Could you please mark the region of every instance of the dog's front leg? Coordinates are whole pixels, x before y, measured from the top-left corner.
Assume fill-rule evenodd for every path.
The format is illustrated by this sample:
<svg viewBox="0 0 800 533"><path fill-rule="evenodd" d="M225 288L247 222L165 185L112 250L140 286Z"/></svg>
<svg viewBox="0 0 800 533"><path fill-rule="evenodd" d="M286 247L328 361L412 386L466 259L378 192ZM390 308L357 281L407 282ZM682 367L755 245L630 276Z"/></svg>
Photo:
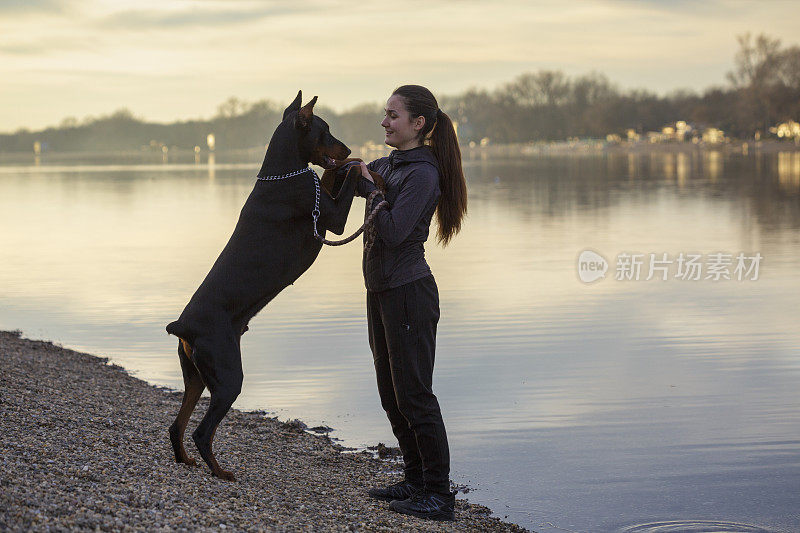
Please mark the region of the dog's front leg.
<svg viewBox="0 0 800 533"><path fill-rule="evenodd" d="M320 221L321 227L332 232L337 235L341 235L344 231L347 219L352 203L355 191L357 180L360 175L360 171L358 167L352 167L348 172L336 198L332 198L322 189L320 196Z"/></svg>

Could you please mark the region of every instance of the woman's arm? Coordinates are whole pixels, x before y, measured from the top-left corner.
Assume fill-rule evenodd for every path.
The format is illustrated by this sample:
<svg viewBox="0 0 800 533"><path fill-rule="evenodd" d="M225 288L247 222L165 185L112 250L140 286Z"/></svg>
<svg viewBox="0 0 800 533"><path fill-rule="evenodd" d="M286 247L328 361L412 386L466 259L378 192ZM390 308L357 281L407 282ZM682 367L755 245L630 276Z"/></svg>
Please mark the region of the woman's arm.
<svg viewBox="0 0 800 533"><path fill-rule="evenodd" d="M368 165L362 162L360 163L361 171L361 176L356 186L356 195L366 198L377 188L370 173L371 170L370 165L374 166L375 160ZM381 196L381 200L383 199L382 194L377 196ZM372 205L376 205L374 201ZM369 209L373 209L371 205Z"/></svg>
<svg viewBox="0 0 800 533"><path fill-rule="evenodd" d="M410 234L436 194L438 186L438 175L434 172L426 172L421 169L414 169L408 175L393 205L378 212L375 219L375 223L378 235L389 248L397 246L403 242ZM376 188L367 170L367 166L361 163L362 176L359 185L364 184L367 196ZM374 199L371 209L385 198L379 193Z"/></svg>
<svg viewBox="0 0 800 533"><path fill-rule="evenodd" d="M360 163L362 177L356 185L356 195L362 197L366 198L377 188L375 183L370 174L370 171L374 172L377 167L377 164L385 158L379 158L367 164ZM381 187L383 187L384 183L381 183Z"/></svg>

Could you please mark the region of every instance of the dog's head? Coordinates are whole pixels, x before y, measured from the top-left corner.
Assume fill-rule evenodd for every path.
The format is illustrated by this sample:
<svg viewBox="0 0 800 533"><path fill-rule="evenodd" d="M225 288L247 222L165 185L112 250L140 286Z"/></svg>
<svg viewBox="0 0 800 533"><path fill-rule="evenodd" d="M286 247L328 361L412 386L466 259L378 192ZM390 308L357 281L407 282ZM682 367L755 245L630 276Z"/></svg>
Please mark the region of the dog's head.
<svg viewBox="0 0 800 533"><path fill-rule="evenodd" d="M301 107L302 99L302 91L299 91L296 98L286 109L283 115L283 124L294 129L296 135L298 152L303 161L312 163L329 170L336 166L335 160L347 158L351 152L347 146L333 136L327 123L313 113L313 108L317 100L317 95L306 105Z"/></svg>

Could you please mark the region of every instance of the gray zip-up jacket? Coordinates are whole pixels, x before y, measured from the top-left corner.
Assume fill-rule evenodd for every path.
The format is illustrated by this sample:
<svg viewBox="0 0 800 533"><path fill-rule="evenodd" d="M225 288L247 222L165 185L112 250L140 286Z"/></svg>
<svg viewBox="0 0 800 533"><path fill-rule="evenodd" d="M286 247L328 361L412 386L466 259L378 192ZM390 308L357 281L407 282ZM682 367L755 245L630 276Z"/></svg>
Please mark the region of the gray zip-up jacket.
<svg viewBox="0 0 800 533"><path fill-rule="evenodd" d="M439 171L437 162L429 147L423 145L409 150L393 150L390 155L371 162L366 167L384 177L386 185L385 199L389 202L389 208L380 210L375 219L377 237L368 254L364 255L362 265L366 288L371 291L381 291L397 287L430 275L431 271L425 259L424 244L428 237L431 221L441 194L439 184ZM362 178L357 187L357 194L366 197L376 188L372 182ZM374 206L385 198L378 194L373 201ZM368 213L372 206L367 206Z"/></svg>

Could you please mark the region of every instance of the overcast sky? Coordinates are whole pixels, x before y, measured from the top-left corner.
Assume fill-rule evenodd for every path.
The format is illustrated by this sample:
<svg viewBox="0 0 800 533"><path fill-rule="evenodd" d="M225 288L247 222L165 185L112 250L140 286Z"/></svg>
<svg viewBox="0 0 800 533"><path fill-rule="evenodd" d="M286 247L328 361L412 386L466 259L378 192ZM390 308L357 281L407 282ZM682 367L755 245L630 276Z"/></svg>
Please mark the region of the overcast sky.
<svg viewBox="0 0 800 533"><path fill-rule="evenodd" d="M698 89L725 83L725 73L731 69L738 34L763 32L783 40L784 44L797 44L800 9L795 1L663 0L530 1L406 0L401 2L201 0L0 0L0 132L57 125L65 117L85 118L128 107L135 115L155 121L211 117L221 102L232 96L248 101L269 99L288 104L299 89L320 97L320 103L341 111L363 102L384 102L393 88L404 83L422 83L438 94L455 94L469 87L494 88L526 71L555 68L571 75L599 71L624 88L646 88L662 93L681 87Z"/></svg>

